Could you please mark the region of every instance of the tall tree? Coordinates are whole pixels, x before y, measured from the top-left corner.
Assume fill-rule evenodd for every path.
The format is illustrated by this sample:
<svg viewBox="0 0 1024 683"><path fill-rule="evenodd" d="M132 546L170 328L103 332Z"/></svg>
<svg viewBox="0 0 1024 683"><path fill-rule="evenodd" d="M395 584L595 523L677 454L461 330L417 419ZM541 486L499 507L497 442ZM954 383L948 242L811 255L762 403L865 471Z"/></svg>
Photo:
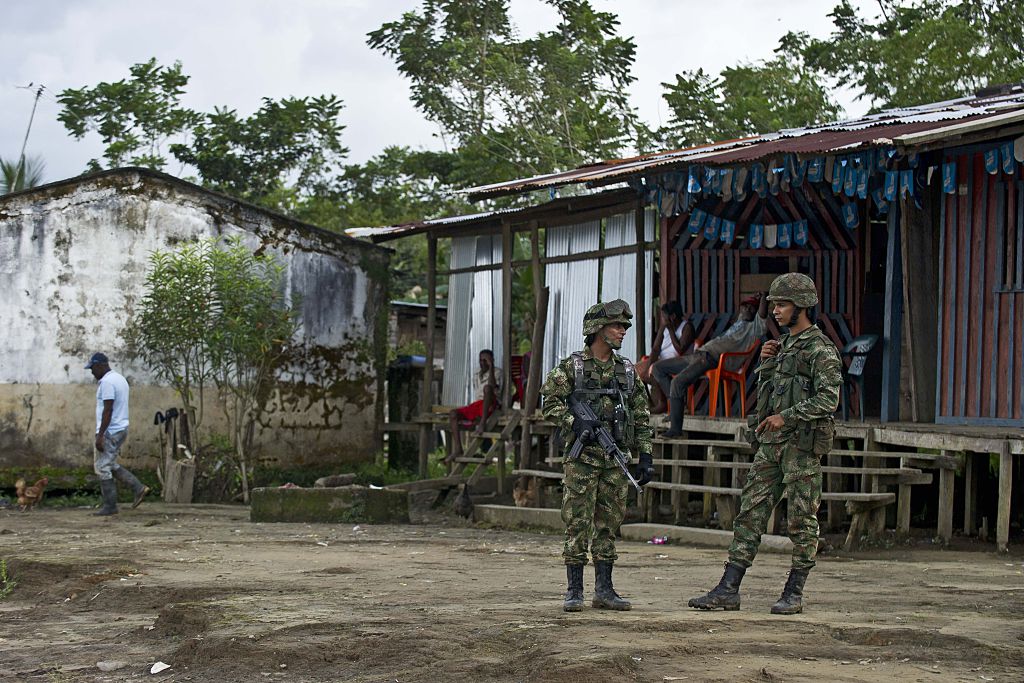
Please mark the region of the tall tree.
<svg viewBox="0 0 1024 683"><path fill-rule="evenodd" d="M968 95L985 86L1024 80L1024 4L1017 0L918 0L908 3L880 0L883 16L867 19L847 0L841 0L830 13L835 29L826 39L811 39L805 34L790 34L783 38L782 47L803 55L809 67L835 79L838 85L853 88L877 110L943 100Z"/></svg>
<svg viewBox="0 0 1024 683"><path fill-rule="evenodd" d="M802 60L780 54L770 60L724 68L717 79L701 70L679 73L674 84L665 83L663 96L672 111L671 123L659 131L659 137L663 144L673 147L684 147L818 123L833 119L842 111L816 74L805 67Z"/></svg>
<svg viewBox="0 0 1024 683"><path fill-rule="evenodd" d="M613 13L595 11L588 0L546 0L560 14L557 27L522 40L508 17L508 0L425 0L419 12L410 12L370 33L368 45L395 59L401 72L411 81L414 104L458 147L458 166L452 177L456 184L468 185L573 167L589 161L614 156L635 137L638 120L628 101L627 86L634 80L630 71L636 55L633 40L616 35L618 20Z"/></svg>
<svg viewBox="0 0 1024 683"><path fill-rule="evenodd" d="M95 86L63 90L57 98L62 107L58 118L75 138L81 139L92 131L98 132L105 146L104 155L110 168L128 164L159 169L167 163L163 148L168 140L189 130L200 121L200 114L180 105L180 98L189 80L178 61L171 67L160 66L153 57L146 62L133 65L130 69L130 77L116 82L101 82ZM103 167L98 159L89 161L89 170L98 170Z"/></svg>

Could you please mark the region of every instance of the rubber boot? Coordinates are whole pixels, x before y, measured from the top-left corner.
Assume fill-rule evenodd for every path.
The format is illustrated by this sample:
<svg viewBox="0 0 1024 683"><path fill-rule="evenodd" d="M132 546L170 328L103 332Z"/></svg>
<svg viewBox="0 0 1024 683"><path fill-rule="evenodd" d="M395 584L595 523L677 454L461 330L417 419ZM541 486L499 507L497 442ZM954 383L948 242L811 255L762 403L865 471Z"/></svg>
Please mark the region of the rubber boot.
<svg viewBox="0 0 1024 683"><path fill-rule="evenodd" d="M710 610L720 608L727 611L734 611L740 608L739 586L747 569L737 564L726 562L724 573L718 585L705 595L693 598L688 601L688 606L695 609Z"/></svg>
<svg viewBox="0 0 1024 683"><path fill-rule="evenodd" d="M595 561L595 595L592 603L593 607L613 610L626 611L631 609L631 603L621 598L614 590L612 578L612 562L604 561Z"/></svg>
<svg viewBox="0 0 1024 683"><path fill-rule="evenodd" d="M581 564L566 564L568 588L563 605L564 612L577 612L582 611L584 605L583 590L583 582L584 566Z"/></svg>
<svg viewBox="0 0 1024 683"><path fill-rule="evenodd" d="M677 438L683 435L682 428L683 424L684 398L675 398L669 400L670 406L669 414L670 416L670 428L661 435L665 438Z"/></svg>
<svg viewBox="0 0 1024 683"><path fill-rule="evenodd" d="M798 614L802 612L802 604L803 588L809 573L809 569L792 568L780 598L772 607L770 611L774 614L787 615Z"/></svg>
<svg viewBox="0 0 1024 683"><path fill-rule="evenodd" d="M117 497L117 485L113 479L100 480L100 486L102 501L102 505L99 510L93 513L94 516L106 516L118 514Z"/></svg>
<svg viewBox="0 0 1024 683"><path fill-rule="evenodd" d="M133 509L137 508L150 489L137 479L134 474L122 466L113 471L114 476L120 481L130 487L133 493L133 501L130 507Z"/></svg>

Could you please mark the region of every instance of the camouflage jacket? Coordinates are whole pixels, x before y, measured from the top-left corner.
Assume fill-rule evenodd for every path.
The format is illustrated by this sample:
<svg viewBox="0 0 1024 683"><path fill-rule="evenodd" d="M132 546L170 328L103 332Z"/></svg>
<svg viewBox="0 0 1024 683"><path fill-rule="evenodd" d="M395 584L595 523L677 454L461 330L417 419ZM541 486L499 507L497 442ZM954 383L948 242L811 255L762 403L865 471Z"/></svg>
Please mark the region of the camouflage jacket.
<svg viewBox="0 0 1024 683"><path fill-rule="evenodd" d="M809 433L815 429L834 433L833 414L839 403L839 395L843 381L840 356L833 342L824 335L818 326L813 326L797 335L785 335L777 356L762 361L758 369L758 394L757 419L762 420L769 415L778 414L784 418L784 426L780 431L760 434L760 441L768 443L781 443L796 437L800 431Z"/></svg>
<svg viewBox="0 0 1024 683"><path fill-rule="evenodd" d="M564 359L549 373L541 390L543 401L542 413L547 420L560 428L562 443L566 450L574 443L576 437L572 429L573 417L567 401L575 388L575 373L571 356ZM632 424L632 437L623 449L627 456L643 453L652 453L653 430L650 426L650 414L647 394L640 380L634 376L634 386L626 398L625 411ZM592 360L601 388L612 387L616 377L615 366L623 360L617 355L607 362L600 361L593 357L588 347L579 353L584 360ZM592 465L613 465L614 461L599 446L593 445L583 449L579 460ZM595 410L601 416L611 416L618 402L609 396L601 396Z"/></svg>

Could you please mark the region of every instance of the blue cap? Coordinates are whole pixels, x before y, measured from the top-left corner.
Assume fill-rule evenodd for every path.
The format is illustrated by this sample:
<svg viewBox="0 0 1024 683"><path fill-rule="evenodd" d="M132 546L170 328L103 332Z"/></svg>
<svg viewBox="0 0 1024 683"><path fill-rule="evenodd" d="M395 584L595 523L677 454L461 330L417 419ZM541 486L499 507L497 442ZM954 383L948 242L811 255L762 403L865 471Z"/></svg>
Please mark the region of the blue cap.
<svg viewBox="0 0 1024 683"><path fill-rule="evenodd" d="M108 364L109 360L105 354L101 352L98 352L93 354L89 362L85 367L85 369L90 369L94 366L100 364Z"/></svg>

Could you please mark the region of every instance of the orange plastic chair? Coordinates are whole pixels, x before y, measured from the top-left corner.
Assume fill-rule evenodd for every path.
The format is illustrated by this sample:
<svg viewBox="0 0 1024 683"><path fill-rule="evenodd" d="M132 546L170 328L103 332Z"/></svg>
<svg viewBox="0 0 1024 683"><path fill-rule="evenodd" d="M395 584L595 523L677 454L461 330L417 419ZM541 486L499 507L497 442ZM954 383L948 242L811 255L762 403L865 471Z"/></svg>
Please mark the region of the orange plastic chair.
<svg viewBox="0 0 1024 683"><path fill-rule="evenodd" d="M708 415L713 417L717 415L719 387L723 389L725 401L723 408L725 417L730 417L731 396L730 381L737 382L740 399L741 418L746 415L745 392L746 380L744 371L731 371L726 369L727 361L732 358L743 358L754 352L760 345L760 341L755 341L747 350L740 352L728 352L720 355L717 367L706 372L704 378L709 382L709 398ZM693 415L695 410L694 387L692 384L688 389L688 405L690 414Z"/></svg>

